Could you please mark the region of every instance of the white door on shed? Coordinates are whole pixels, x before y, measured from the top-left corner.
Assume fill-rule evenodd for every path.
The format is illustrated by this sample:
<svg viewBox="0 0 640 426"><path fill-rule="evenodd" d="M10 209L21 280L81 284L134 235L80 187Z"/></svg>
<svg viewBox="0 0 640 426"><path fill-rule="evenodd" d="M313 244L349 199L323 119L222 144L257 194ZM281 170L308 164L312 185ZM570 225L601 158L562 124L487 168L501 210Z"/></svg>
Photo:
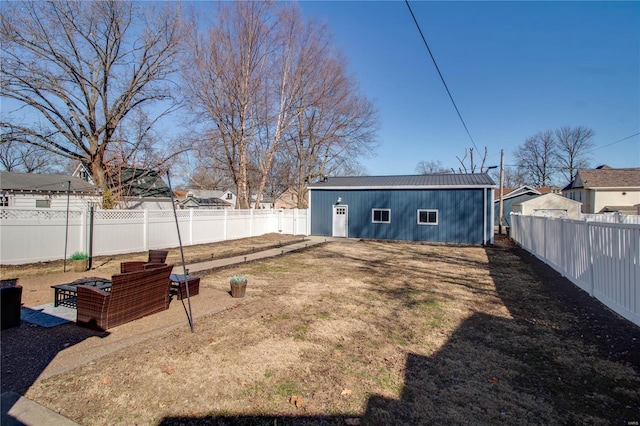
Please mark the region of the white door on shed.
<svg viewBox="0 0 640 426"><path fill-rule="evenodd" d="M344 205L333 205L333 216L332 237L348 237L348 206Z"/></svg>

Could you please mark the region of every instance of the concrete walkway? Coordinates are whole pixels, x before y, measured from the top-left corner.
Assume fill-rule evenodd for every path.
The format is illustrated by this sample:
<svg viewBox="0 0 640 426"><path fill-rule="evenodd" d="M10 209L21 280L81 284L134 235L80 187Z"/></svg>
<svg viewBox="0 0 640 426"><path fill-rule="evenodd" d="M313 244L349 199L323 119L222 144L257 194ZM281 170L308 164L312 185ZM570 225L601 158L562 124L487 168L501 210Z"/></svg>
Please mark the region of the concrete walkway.
<svg viewBox="0 0 640 426"><path fill-rule="evenodd" d="M189 333L189 327L185 312L186 306L175 299L168 310L116 327L103 337L92 337L61 351L38 376L39 381L81 366L112 353L177 328L182 328ZM76 423L14 392L6 392L1 395L0 425L52 425L57 426L76 425ZM190 264L186 268L189 274L194 274L235 265L279 256L335 240L329 237L308 236L301 242L250 254ZM229 293L201 288L200 294L191 300L193 319L197 331L196 319L232 308L243 303L250 303L251 299L250 295L242 299L229 298ZM175 266L173 272L183 274L182 266Z"/></svg>
<svg viewBox="0 0 640 426"><path fill-rule="evenodd" d="M300 250L323 243L337 240L331 237L307 236L303 241L296 243L282 246L282 247L265 250L250 254L208 261L187 265L187 269L189 274L206 271L258 260L275 257ZM174 266L173 273L183 274L182 266ZM344 241L346 239L340 239Z"/></svg>

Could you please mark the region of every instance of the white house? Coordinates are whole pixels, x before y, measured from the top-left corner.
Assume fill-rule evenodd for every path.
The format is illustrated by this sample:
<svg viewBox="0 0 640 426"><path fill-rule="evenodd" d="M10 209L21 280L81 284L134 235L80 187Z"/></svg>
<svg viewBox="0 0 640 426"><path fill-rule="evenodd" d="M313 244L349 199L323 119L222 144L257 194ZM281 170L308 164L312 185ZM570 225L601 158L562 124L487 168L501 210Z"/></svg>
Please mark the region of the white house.
<svg viewBox="0 0 640 426"><path fill-rule="evenodd" d="M563 195L568 198L582 203L582 213L589 214L615 211L624 212L636 212L640 203L640 168L631 168L615 169L604 165L596 169L579 169L574 180L562 190Z"/></svg>
<svg viewBox="0 0 640 426"><path fill-rule="evenodd" d="M47 209L51 208L58 209L65 209L68 203L70 208L85 208L91 203L99 205L101 198L99 190L92 184L85 181L80 178L67 175L55 174L37 174L0 171L0 207L37 208Z"/></svg>

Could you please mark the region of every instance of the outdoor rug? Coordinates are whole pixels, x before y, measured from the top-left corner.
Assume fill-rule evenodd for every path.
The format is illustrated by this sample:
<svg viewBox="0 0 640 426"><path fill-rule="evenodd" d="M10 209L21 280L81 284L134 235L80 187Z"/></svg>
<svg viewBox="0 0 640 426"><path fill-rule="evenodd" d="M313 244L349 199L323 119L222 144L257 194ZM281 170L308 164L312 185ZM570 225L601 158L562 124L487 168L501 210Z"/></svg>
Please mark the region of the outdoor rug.
<svg viewBox="0 0 640 426"><path fill-rule="evenodd" d="M60 306L54 307L53 302L48 304L42 305L30 308L24 307L21 310L21 320L26 322L44 327L52 327L60 325L67 322L75 322L77 313L75 309L64 306Z"/></svg>

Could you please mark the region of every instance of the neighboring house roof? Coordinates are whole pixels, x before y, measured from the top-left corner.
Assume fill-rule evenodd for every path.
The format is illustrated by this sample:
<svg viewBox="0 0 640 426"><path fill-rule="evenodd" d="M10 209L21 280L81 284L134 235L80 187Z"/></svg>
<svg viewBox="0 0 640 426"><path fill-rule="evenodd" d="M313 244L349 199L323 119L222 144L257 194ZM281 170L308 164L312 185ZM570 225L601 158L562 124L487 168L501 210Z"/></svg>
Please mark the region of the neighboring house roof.
<svg viewBox="0 0 640 426"><path fill-rule="evenodd" d="M171 193L168 186L160 177L157 171L146 169L123 167L112 174L111 180L113 181L111 185L122 188L122 195L130 197L144 197L167 198L171 198Z"/></svg>
<svg viewBox="0 0 640 426"><path fill-rule="evenodd" d="M71 193L82 194L97 195L99 192L95 186L79 178L67 175L55 174L39 174L10 172L2 171L0 174L0 190L5 191L31 193L66 193L69 188Z"/></svg>
<svg viewBox="0 0 640 426"><path fill-rule="evenodd" d="M343 177L327 177L309 186L310 189L442 189L447 188L474 187L483 188L496 186L487 173L476 173L474 174L442 174L420 175L384 176L365 176Z"/></svg>
<svg viewBox="0 0 640 426"><path fill-rule="evenodd" d="M538 187L534 188L527 185L524 185L517 188L503 188L503 200L525 194L538 195L543 195L549 193L555 193L554 187ZM494 190L494 200L499 200L500 192L500 188Z"/></svg>
<svg viewBox="0 0 640 426"><path fill-rule="evenodd" d="M503 200L515 197L526 194L535 195L540 195L542 192L532 187L524 185L517 188L503 188ZM494 200L499 201L500 193L500 188L494 190Z"/></svg>
<svg viewBox="0 0 640 426"><path fill-rule="evenodd" d="M593 189L618 188L640 188L640 168L628 168L616 169L605 167L597 169L579 169L574 180L562 190L578 189L576 188Z"/></svg>
<svg viewBox="0 0 640 426"><path fill-rule="evenodd" d="M186 190L186 195L188 196L190 195L197 198L221 198L228 191L214 190L191 189Z"/></svg>
<svg viewBox="0 0 640 426"><path fill-rule="evenodd" d="M183 206L189 208L201 208L208 207L225 208L231 206L231 204L219 198L202 198L189 196L184 199L179 201L179 204Z"/></svg>
<svg viewBox="0 0 640 426"><path fill-rule="evenodd" d="M172 197L168 186L160 177L157 171L142 168L120 167L112 170L107 183L111 189L121 187L123 196L132 197L145 197L168 198ZM81 162L72 174L88 182L94 183L90 168L85 164Z"/></svg>

